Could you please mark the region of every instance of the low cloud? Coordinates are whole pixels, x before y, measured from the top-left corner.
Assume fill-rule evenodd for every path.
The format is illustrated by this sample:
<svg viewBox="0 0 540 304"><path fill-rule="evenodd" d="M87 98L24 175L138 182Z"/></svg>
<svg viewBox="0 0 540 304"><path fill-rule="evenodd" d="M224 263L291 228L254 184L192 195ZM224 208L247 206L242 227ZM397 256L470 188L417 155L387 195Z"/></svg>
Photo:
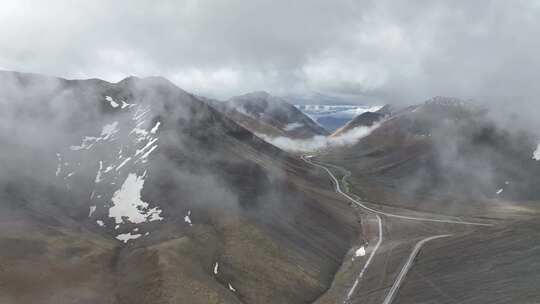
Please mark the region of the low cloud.
<svg viewBox="0 0 540 304"><path fill-rule="evenodd" d="M368 135L380 125L379 123L369 127L357 127L336 136L328 137L319 135L308 139L295 139L288 137L272 137L262 134L255 134L259 137L269 143L283 150L291 152L310 152L335 147L352 145L356 143L362 138Z"/></svg>

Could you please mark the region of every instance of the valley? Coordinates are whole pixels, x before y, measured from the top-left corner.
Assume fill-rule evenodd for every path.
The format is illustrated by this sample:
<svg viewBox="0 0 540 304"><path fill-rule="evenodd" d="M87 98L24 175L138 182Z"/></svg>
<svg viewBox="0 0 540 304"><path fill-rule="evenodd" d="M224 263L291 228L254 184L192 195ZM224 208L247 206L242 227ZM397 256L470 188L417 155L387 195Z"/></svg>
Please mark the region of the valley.
<svg viewBox="0 0 540 304"><path fill-rule="evenodd" d="M58 299L111 303L174 303L179 300L191 303L448 303L504 303L505 297L493 298L498 290L509 297L530 298L539 296L531 284L506 284L503 279L491 283L490 277L502 278L509 274L534 281L536 234L530 232L540 210L528 199L538 194L532 183L515 183L537 173L528 138L502 133L489 125L470 120L475 112L451 101L432 100L410 108L396 110L386 107L361 113L332 134L321 130L310 118L282 100L263 93L246 94L234 102L242 104L242 110L194 96L162 78L127 78L117 83L93 80L68 80L33 74L2 72L0 77L12 87L0 93L16 105L19 129L3 128L4 139L12 151L1 156L8 174L2 178L0 241L2 245L0 283L6 287L0 297L6 303L53 303ZM479 175L468 175L468 168L446 168L439 147L457 138L443 122L451 117L472 139L458 141L464 151L479 144L502 177L489 184ZM325 144L308 152L289 151L272 145L277 136L296 142L324 138ZM491 198L500 180L509 180L498 200ZM286 126L297 123L307 127L298 134ZM469 164L476 163L475 154L459 154ZM398 186L408 178L416 181L416 188ZM495 161L504 156L513 161L512 167ZM473 185L485 193L460 191ZM484 286L481 291L467 290L469 285ZM431 180L417 174L429 169ZM44 276L33 279L34 267ZM4 113L4 122L10 124L10 113ZM500 141L515 143L510 150ZM33 141L34 134L40 134L40 141ZM26 161L26 170L17 165Z"/></svg>
<svg viewBox="0 0 540 304"><path fill-rule="evenodd" d="M373 260L381 259L376 253L384 242L384 235L390 233L392 226L402 228L402 221L412 222L413 226L419 226L416 231L412 230L398 239L391 238L390 242L401 242L403 247L408 247L407 243L412 241L416 238L427 235L430 230L434 233L441 233L445 231L456 233L462 233L472 230L458 227L464 225L472 227L488 227L494 225L486 222L468 222L461 219L451 219L444 216L432 214L421 214L413 211L400 209L392 210L401 214L388 213L366 206L367 202L363 202L351 197L355 195L342 191L342 185L347 183L346 179L350 172L346 172L341 179L341 183L327 166L313 161L314 155L301 155L302 160L327 172L335 187L336 192L344 196L357 207L362 209L362 222L374 221L369 217L376 217L377 229L365 229L374 232L372 236L364 235L369 244L374 243L372 247L367 246L367 251L370 252L353 284L347 292L342 303L366 303L366 299L374 299L370 303L392 303L396 295L421 248L427 243L442 238L452 237L452 234L443 234L428 236L419 240L413 247L410 255L405 259L406 255L401 257L403 253L399 251L381 254L388 260L399 261L400 258L404 259L403 267L398 271L394 281L389 287L387 281L383 279L378 287L373 285L371 291L367 290L368 294L355 294L359 285L368 285L362 280ZM327 299L323 300L318 303L330 303L339 301L339 295L336 299L329 295ZM373 289L377 290L376 294L371 293ZM388 268L384 268L384 272L388 273ZM444 228L440 224L447 224ZM342 283L346 286L351 284ZM376 273L377 269L371 271ZM450 225L457 225L457 228Z"/></svg>
<svg viewBox="0 0 540 304"><path fill-rule="evenodd" d="M254 0L75 1L0 0L0 304L540 304L540 64L540 0L429 1L393 0Z"/></svg>

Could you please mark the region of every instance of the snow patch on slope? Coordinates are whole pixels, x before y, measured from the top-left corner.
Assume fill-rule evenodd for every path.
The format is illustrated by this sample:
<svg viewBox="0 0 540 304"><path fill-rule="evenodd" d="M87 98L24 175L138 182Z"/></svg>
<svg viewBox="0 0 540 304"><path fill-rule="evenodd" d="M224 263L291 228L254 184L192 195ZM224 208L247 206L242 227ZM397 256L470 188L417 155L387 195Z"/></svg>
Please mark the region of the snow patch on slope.
<svg viewBox="0 0 540 304"><path fill-rule="evenodd" d="M117 239L125 243L126 243L130 240L136 239L142 236L142 234L131 234L131 232L127 232L129 233L120 234L116 236L116 240Z"/></svg>
<svg viewBox="0 0 540 304"><path fill-rule="evenodd" d="M359 247L355 252L355 257L360 257L365 256L366 252L365 247L363 246Z"/></svg>
<svg viewBox="0 0 540 304"><path fill-rule="evenodd" d="M532 158L537 161L540 161L540 145L539 143L536 149L533 153L533 157Z"/></svg>
<svg viewBox="0 0 540 304"><path fill-rule="evenodd" d="M190 225L188 226L192 226L192 222L190 217L191 215L191 210L188 210L188 212L186 216L184 216L184 221Z"/></svg>
<svg viewBox="0 0 540 304"><path fill-rule="evenodd" d="M108 101L111 106L111 107L116 108L119 106L120 106L120 104L114 100L111 96L105 96L105 100Z"/></svg>
<svg viewBox="0 0 540 304"><path fill-rule="evenodd" d="M144 180L142 176L138 176L134 173L130 173L122 185L120 189L115 192L112 199L113 205L109 210L109 217L114 218L116 224L121 224L125 221L133 223L140 223L148 221L162 220L163 219L160 215L161 211L158 207L150 208L149 210L149 204L141 200L141 191L144 185Z"/></svg>
<svg viewBox="0 0 540 304"><path fill-rule="evenodd" d="M77 181L69 178L76 174L86 175L80 171L89 168L97 169L93 179L94 184L89 193L90 200L88 216L100 227L106 227L105 223L119 230L117 239L125 243L141 236L133 233L140 228L136 227L131 233L123 233L122 228L123 224L139 224L163 220L162 211L159 207L142 200L141 195L147 170L146 163L151 153L158 148L158 131L163 122L152 120L150 105L138 105L121 100L117 101L110 97L105 100L113 105L117 103L118 111L115 115L115 119L104 122L99 133L83 137L80 144L69 146L64 152L56 154L58 163L54 174L65 183L68 190L77 185ZM105 217L110 217L110 223L104 218L99 218L95 213L97 208L105 207ZM89 163L90 160L98 163Z"/></svg>

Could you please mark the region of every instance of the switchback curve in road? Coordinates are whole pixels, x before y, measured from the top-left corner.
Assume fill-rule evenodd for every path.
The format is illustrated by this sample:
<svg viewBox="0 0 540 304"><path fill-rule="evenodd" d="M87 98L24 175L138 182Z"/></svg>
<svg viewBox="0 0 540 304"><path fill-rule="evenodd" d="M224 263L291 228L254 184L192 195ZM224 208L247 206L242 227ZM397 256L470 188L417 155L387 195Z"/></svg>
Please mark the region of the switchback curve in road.
<svg viewBox="0 0 540 304"><path fill-rule="evenodd" d="M338 179L334 175L327 167L309 160L311 156L307 155L302 155L301 158L304 162L320 168L326 171L333 181L335 185L336 192L340 194L358 206L364 209L373 213L383 215L389 217L398 218L408 220L430 222L446 223L453 224L470 225L477 226L492 226L492 224L473 222L463 221L459 220L441 219L414 217L413 217L396 214L389 213L374 209L355 199L346 193L342 191Z"/></svg>

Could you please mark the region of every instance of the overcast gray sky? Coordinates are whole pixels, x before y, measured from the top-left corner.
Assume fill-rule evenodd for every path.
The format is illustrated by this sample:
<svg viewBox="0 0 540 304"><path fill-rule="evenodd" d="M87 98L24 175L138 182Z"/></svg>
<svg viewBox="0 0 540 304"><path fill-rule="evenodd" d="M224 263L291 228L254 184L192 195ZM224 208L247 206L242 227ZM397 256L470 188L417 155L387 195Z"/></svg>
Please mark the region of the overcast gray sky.
<svg viewBox="0 0 540 304"><path fill-rule="evenodd" d="M0 0L0 68L4 69L48 74L70 78L100 78L114 82L130 75L144 76L159 75L166 77L188 91L213 97L223 98L253 90L265 90L278 94L317 92L396 102L417 102L434 95L449 95L464 98L474 98L519 96L529 100L540 95L540 0L487 1L418 1L381 0L373 1L351 0L313 0L279 1L275 0L95 1L48 1Z"/></svg>

